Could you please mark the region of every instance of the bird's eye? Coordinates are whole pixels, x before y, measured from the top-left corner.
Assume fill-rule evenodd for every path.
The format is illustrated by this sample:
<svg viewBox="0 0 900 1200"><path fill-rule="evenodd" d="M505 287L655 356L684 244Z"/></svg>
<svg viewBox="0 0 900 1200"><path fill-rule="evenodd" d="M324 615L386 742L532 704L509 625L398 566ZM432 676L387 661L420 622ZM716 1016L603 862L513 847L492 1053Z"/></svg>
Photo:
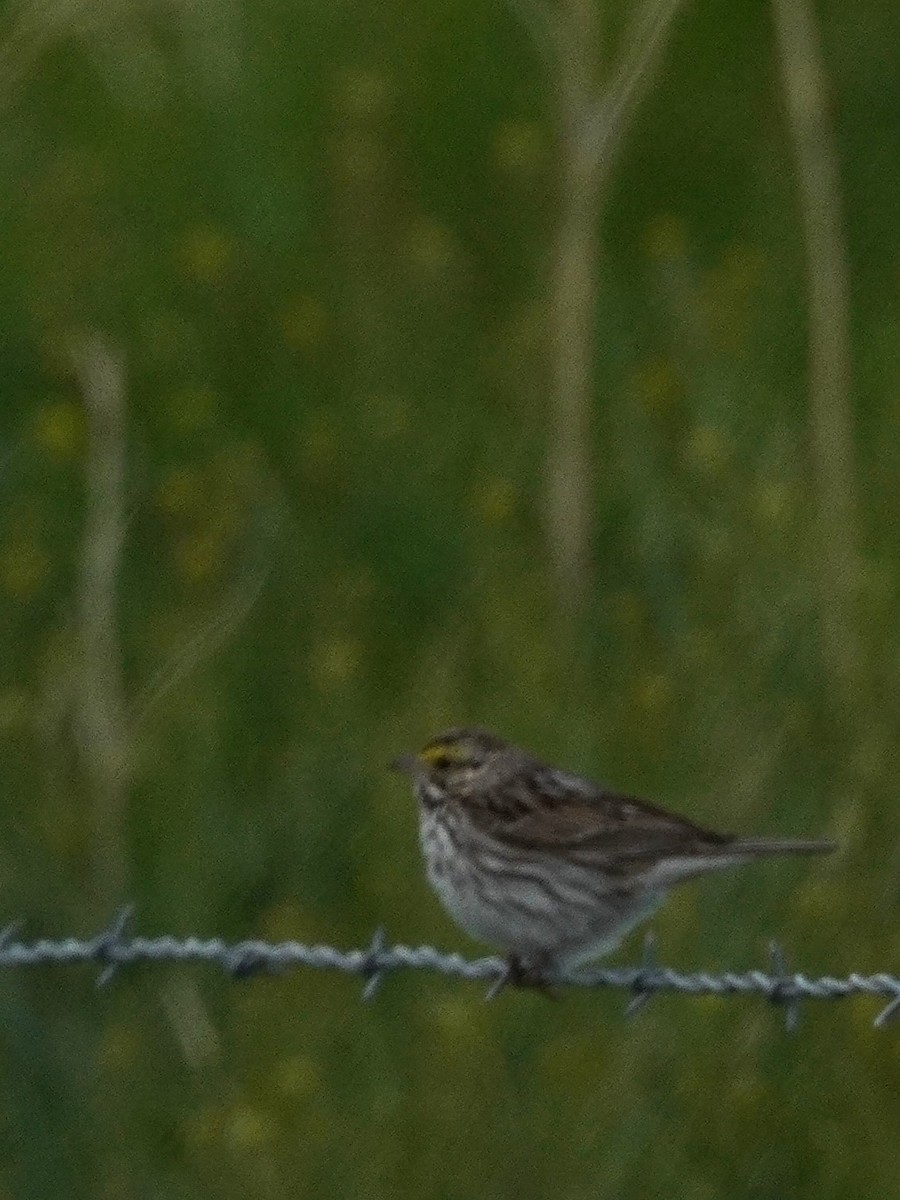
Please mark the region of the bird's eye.
<svg viewBox="0 0 900 1200"><path fill-rule="evenodd" d="M451 757L446 754L440 753L433 756L431 760L431 765L434 770L441 771L447 770L451 766L453 761Z"/></svg>

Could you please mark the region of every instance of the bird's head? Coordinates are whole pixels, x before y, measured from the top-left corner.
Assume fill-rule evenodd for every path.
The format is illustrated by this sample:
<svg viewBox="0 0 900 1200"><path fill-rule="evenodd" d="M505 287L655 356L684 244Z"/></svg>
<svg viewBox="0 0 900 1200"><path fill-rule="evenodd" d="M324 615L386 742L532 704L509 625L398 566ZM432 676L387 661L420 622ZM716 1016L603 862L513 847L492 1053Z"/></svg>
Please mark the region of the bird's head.
<svg viewBox="0 0 900 1200"><path fill-rule="evenodd" d="M392 768L409 776L415 785L442 793L449 789L457 794L464 793L490 770L497 760L509 746L503 739L485 730L477 728L457 728L446 732L430 740L419 752L402 756L392 762Z"/></svg>

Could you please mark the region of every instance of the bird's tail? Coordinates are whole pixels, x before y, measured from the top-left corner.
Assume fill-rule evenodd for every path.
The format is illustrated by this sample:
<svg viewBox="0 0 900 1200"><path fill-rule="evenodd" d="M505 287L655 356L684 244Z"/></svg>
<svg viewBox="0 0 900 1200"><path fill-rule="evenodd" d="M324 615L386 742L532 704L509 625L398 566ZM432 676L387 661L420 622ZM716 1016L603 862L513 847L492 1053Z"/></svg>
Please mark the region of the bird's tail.
<svg viewBox="0 0 900 1200"><path fill-rule="evenodd" d="M796 854L825 854L833 852L838 848L836 843L830 840L808 839L784 839L760 837L738 837L727 846L728 852L753 857L759 857L767 855Z"/></svg>
<svg viewBox="0 0 900 1200"><path fill-rule="evenodd" d="M744 865L769 855L812 854L827 854L837 849L837 843L825 840L803 839L786 839L735 836L732 840L724 840L718 844L704 844L696 847L690 852L660 858L651 865L642 877L643 883L648 889L669 887L707 873Z"/></svg>

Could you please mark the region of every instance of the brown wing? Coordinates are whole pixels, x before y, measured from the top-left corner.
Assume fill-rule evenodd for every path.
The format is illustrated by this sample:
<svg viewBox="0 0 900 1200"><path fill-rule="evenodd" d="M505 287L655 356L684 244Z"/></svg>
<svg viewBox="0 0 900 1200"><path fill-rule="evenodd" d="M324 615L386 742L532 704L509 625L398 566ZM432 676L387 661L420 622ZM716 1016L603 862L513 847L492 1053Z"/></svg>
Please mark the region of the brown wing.
<svg viewBox="0 0 900 1200"><path fill-rule="evenodd" d="M482 792L468 807L469 816L480 828L504 843L566 855L581 852L594 857L633 861L671 855L701 854L735 841L734 835L715 833L645 801L590 782L569 773L531 763L527 771L520 768L497 781L495 787Z"/></svg>

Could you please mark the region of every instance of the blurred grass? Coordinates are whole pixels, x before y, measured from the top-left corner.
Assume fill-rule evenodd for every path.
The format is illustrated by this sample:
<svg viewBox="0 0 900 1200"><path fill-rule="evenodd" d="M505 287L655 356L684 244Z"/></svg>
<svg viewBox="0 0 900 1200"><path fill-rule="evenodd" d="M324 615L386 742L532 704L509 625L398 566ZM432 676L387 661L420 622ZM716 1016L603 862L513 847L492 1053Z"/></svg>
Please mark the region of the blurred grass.
<svg viewBox="0 0 900 1200"><path fill-rule="evenodd" d="M839 836L846 850L834 863L773 865L685 890L658 920L662 956L684 967L753 966L774 934L808 971L894 968L898 865L894 791L898 746L897 242L895 228L900 88L888 51L900 34L895 6L870 0L849 19L835 2L820 6L842 164L853 283L856 447L863 546L856 615L865 688L854 703L835 699L823 661L806 391L803 268L790 156L768 20L756 4L691 7L623 158L605 232L597 337L595 588L583 625L572 637L557 623L543 537L541 468L546 431L543 270L554 217L553 135L540 74L521 32L501 5L361 6L9 7L0 27L6 75L0 119L0 365L0 564L1 908L36 933L93 930L105 919L91 876L90 797L73 738L74 588L84 513L85 428L69 347L74 333L100 328L124 350L129 378L129 486L120 623L128 691L137 711L162 666L164 690L136 729L126 871L142 929L364 942L381 922L395 938L470 949L422 884L412 807L383 764L444 725L477 718L559 760L728 828ZM575 996L556 1006L523 994L486 1008L477 990L421 978L395 980L364 1010L351 980L300 976L235 985L198 973L134 973L98 997L89 975L47 973L0 979L3 1091L0 1196L534 1196L885 1196L897 1172L897 1057L864 1003L810 1008L796 1039L753 1003L660 1000L626 1027L615 996ZM233 602L240 617L186 673L184 653Z"/></svg>

